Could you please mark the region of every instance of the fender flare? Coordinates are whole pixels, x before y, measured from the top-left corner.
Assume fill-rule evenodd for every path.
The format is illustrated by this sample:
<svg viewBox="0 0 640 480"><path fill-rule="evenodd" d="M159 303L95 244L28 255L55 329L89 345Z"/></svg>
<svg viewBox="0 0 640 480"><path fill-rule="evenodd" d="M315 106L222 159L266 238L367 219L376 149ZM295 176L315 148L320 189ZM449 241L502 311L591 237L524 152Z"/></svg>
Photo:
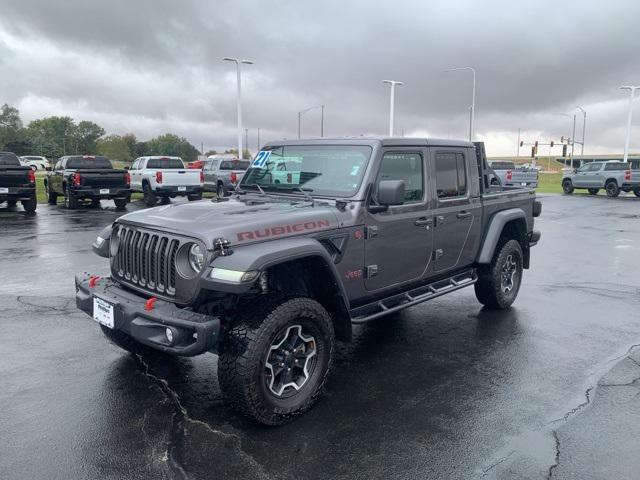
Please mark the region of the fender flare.
<svg viewBox="0 0 640 480"><path fill-rule="evenodd" d="M526 224L526 214L521 208L513 208L498 212L492 216L483 241L478 257L478 263L483 264L489 264L492 259L499 239L506 224L513 220L520 219L524 219Z"/></svg>

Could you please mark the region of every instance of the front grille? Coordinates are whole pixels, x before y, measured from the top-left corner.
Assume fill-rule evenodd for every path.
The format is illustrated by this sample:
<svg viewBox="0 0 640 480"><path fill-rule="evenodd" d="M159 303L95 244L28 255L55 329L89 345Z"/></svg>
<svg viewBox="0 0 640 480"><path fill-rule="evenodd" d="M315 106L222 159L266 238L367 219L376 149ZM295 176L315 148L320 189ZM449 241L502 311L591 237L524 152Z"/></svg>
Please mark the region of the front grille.
<svg viewBox="0 0 640 480"><path fill-rule="evenodd" d="M117 251L112 253L111 261L113 274L121 281L143 289L149 292L169 296L175 296L176 274L176 259L177 253L184 240L170 235L163 234L126 225L118 225L112 234L112 238L118 235L118 244Z"/></svg>

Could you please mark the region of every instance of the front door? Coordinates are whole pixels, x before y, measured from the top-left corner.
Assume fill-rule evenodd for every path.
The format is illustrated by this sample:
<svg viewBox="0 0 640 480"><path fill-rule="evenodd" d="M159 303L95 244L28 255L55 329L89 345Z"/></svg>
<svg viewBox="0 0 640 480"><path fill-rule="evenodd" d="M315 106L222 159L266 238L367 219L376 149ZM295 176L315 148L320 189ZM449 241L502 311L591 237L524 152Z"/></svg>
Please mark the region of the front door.
<svg viewBox="0 0 640 480"><path fill-rule="evenodd" d="M590 186L588 177L589 171L593 164L586 164L579 168L578 168L576 172L573 177L572 182L575 187L582 188L586 188Z"/></svg>
<svg viewBox="0 0 640 480"><path fill-rule="evenodd" d="M471 195L470 174L471 164L466 149L444 148L433 150L433 168L437 202L434 212L435 227L434 252L434 273L440 273L469 265L473 262L473 248L477 241L475 237L479 231L481 208L480 199L475 195Z"/></svg>
<svg viewBox="0 0 640 480"><path fill-rule="evenodd" d="M585 176L586 182L586 186L592 188L604 187L604 184L601 170L605 164L599 163L592 163L588 165Z"/></svg>
<svg viewBox="0 0 640 480"><path fill-rule="evenodd" d="M365 285L367 290L374 291L418 280L424 276L429 266L433 237L432 219L429 209L430 204L426 192L425 149L395 149L383 152L382 160L375 184L376 187L381 180L403 180L405 184L405 200L403 205L391 206L384 212L367 214L365 236ZM374 187L373 198L375 199L377 188Z"/></svg>
<svg viewBox="0 0 640 480"><path fill-rule="evenodd" d="M137 190L141 190L141 176L142 172L140 169L140 165L143 160L138 158L132 165L129 171L130 175L130 182L131 188L135 188Z"/></svg>

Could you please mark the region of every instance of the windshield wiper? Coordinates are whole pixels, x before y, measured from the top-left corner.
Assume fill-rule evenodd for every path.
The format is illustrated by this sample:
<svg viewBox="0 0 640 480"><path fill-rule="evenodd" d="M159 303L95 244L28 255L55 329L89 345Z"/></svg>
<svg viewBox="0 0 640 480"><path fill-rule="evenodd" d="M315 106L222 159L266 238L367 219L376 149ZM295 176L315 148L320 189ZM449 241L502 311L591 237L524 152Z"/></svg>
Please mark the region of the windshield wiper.
<svg viewBox="0 0 640 480"><path fill-rule="evenodd" d="M311 192L314 190L309 188L304 188L300 186L294 188L298 190L298 191L302 193L306 200L310 201L313 205L314 201L314 198L306 192Z"/></svg>

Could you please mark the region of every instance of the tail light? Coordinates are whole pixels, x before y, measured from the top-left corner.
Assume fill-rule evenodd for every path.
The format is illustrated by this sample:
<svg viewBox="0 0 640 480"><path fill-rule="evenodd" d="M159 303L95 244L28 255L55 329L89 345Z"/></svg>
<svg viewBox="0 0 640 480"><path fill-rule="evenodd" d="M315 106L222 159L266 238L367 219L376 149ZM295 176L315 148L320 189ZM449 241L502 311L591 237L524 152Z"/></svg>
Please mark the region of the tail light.
<svg viewBox="0 0 640 480"><path fill-rule="evenodd" d="M29 183L35 183L35 173L33 169L29 169L27 173L27 178Z"/></svg>
<svg viewBox="0 0 640 480"><path fill-rule="evenodd" d="M235 172L231 172L230 175L230 181L235 184L237 181L237 174Z"/></svg>
<svg viewBox="0 0 640 480"><path fill-rule="evenodd" d="M293 174L289 173L287 175L287 183L292 183L292 175Z"/></svg>
<svg viewBox="0 0 640 480"><path fill-rule="evenodd" d="M201 169L200 174L200 183L204 183L205 179L204 173Z"/></svg>
<svg viewBox="0 0 640 480"><path fill-rule="evenodd" d="M158 183L162 183L163 176L161 171L156 171L155 175L156 177L156 182Z"/></svg>
<svg viewBox="0 0 640 480"><path fill-rule="evenodd" d="M631 179L631 170L626 170L624 174L624 180L626 181L630 181Z"/></svg>
<svg viewBox="0 0 640 480"><path fill-rule="evenodd" d="M506 179L510 181L511 181L513 177L513 173L512 170L508 170L506 174Z"/></svg>
<svg viewBox="0 0 640 480"><path fill-rule="evenodd" d="M130 177L130 173L128 171L124 173L124 180L126 185L129 186L130 186L130 181L131 181Z"/></svg>
<svg viewBox="0 0 640 480"><path fill-rule="evenodd" d="M80 186L81 184L81 176L79 172L74 172L71 177L72 183L74 186Z"/></svg>

